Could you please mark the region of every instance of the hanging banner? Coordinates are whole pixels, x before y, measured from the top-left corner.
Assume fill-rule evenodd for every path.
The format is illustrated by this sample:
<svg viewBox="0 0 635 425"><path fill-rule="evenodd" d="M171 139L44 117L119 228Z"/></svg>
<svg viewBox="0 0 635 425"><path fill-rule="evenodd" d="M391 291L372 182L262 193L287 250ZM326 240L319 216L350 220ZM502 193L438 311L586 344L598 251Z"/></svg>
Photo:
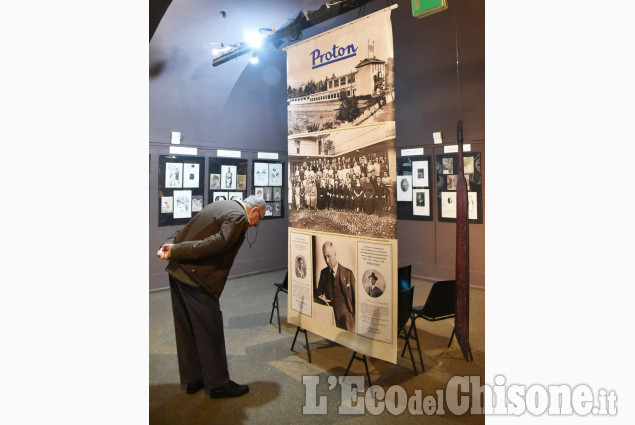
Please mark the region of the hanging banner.
<svg viewBox="0 0 635 425"><path fill-rule="evenodd" d="M287 48L288 159L289 193L289 265L288 322L363 354L397 363L397 221L396 212L397 190L394 105L394 59L390 13L393 6L293 45Z"/></svg>

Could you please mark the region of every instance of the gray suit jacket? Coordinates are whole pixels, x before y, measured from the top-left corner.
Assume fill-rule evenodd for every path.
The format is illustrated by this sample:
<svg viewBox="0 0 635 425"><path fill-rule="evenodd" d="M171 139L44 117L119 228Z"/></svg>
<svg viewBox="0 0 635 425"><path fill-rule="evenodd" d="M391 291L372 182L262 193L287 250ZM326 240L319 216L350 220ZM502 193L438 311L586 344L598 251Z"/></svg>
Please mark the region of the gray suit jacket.
<svg viewBox="0 0 635 425"><path fill-rule="evenodd" d="M235 201L222 201L209 204L188 222L186 226L168 239L165 243L173 243L170 260L165 270L178 279L186 283L198 285L206 289L217 298L221 295L234 260L243 242L249 225L247 214L242 205Z"/></svg>

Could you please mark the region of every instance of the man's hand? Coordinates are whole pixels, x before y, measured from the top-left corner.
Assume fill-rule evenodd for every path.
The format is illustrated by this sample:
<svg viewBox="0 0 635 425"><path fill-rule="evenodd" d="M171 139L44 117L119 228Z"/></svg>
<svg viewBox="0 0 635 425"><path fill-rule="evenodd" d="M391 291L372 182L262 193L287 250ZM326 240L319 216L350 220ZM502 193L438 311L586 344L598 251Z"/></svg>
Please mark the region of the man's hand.
<svg viewBox="0 0 635 425"><path fill-rule="evenodd" d="M166 259L166 260L170 258L170 252L171 246L174 244L163 244L159 250L157 252L157 256L162 259Z"/></svg>
<svg viewBox="0 0 635 425"><path fill-rule="evenodd" d="M317 297L324 302L327 306L330 306L330 300L327 299L325 295L326 294L322 294Z"/></svg>

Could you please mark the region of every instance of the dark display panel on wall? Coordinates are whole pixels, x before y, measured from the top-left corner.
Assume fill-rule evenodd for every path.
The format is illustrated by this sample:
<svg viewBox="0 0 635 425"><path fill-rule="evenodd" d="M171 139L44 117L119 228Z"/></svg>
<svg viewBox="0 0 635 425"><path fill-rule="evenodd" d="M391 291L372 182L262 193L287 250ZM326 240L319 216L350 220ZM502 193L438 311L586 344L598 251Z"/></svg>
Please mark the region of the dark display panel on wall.
<svg viewBox="0 0 635 425"><path fill-rule="evenodd" d="M433 217L432 199L433 195L432 187L434 182L431 172L432 168L432 160L431 156L420 155L397 158L397 176L396 180L397 202L397 215L398 219L431 221Z"/></svg>
<svg viewBox="0 0 635 425"><path fill-rule="evenodd" d="M435 168L437 192L438 213L439 221L456 222L456 188L458 177L458 153L444 154L436 156ZM468 209L468 219L470 223L483 223L482 190L481 157L481 152L464 152L463 157L464 173L467 184L468 197L467 201Z"/></svg>
<svg viewBox="0 0 635 425"><path fill-rule="evenodd" d="M285 178L284 175L285 162L260 160L254 160L252 164L252 172L253 179L252 192L254 195L262 197L265 201L266 209L265 219L272 219L284 217L285 206L284 185Z"/></svg>
<svg viewBox="0 0 635 425"><path fill-rule="evenodd" d="M161 155L159 159L159 178L158 191L159 213L159 226L180 225L185 224L203 208L204 200L204 158L195 156Z"/></svg>
<svg viewBox="0 0 635 425"><path fill-rule="evenodd" d="M208 204L217 201L237 199L242 201L247 195L247 183L248 159L216 158L209 158L208 170L209 176L209 185Z"/></svg>

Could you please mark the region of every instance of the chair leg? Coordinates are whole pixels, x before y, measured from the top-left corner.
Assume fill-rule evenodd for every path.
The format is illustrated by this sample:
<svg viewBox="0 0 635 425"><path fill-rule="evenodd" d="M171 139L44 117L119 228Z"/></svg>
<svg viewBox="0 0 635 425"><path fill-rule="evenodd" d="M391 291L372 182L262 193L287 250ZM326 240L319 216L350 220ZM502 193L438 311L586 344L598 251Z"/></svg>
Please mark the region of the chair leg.
<svg viewBox="0 0 635 425"><path fill-rule="evenodd" d="M414 321L410 329L411 330L413 330L414 327L414 339L415 337L417 343L417 347L420 359L422 369L422 373L425 371L423 362L422 357L420 345L419 341L418 336L417 330L415 326L415 325Z"/></svg>
<svg viewBox="0 0 635 425"><path fill-rule="evenodd" d="M411 314L411 325L406 336L406 338L408 338L410 337L410 333L414 324L415 317L414 319ZM406 346L404 345L401 355L401 357L403 357L405 352Z"/></svg>
<svg viewBox="0 0 635 425"><path fill-rule="evenodd" d="M407 344L413 367L413 368L415 375L419 375L418 374L416 366L412 352L410 344L409 339L406 339L406 344Z"/></svg>
<svg viewBox="0 0 635 425"><path fill-rule="evenodd" d="M276 293L276 310L277 314L278 328L280 334L281 332L280 315L279 310L278 293Z"/></svg>
<svg viewBox="0 0 635 425"><path fill-rule="evenodd" d="M456 329L454 326L452 333L450 340L449 341L448 346L449 348L451 344L455 335Z"/></svg>

